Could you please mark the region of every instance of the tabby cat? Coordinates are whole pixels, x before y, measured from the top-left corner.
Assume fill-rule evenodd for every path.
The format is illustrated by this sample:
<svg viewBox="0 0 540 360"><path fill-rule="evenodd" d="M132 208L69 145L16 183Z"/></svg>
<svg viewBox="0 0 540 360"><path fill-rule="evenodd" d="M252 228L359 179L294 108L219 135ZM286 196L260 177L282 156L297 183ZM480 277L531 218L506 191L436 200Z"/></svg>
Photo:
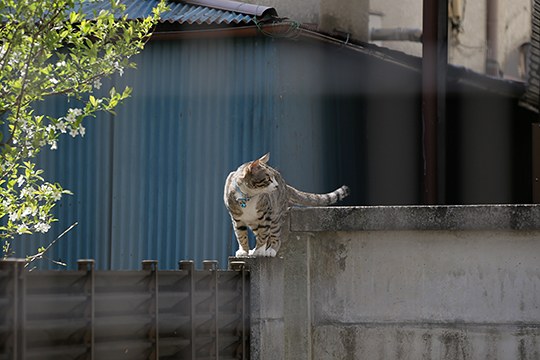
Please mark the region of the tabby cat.
<svg viewBox="0 0 540 360"><path fill-rule="evenodd" d="M278 252L280 245L280 235L282 223L290 205L317 206L329 205L341 200L349 194L349 188L345 185L330 193L324 194L313 194L300 191L286 184L280 173L268 165L269 153L258 159L244 164L235 171L230 173L226 180L224 191L224 202L230 214L239 246L236 256L244 256L249 255L274 257ZM248 239L248 227L251 228L256 237L256 246L253 250L249 250Z"/></svg>

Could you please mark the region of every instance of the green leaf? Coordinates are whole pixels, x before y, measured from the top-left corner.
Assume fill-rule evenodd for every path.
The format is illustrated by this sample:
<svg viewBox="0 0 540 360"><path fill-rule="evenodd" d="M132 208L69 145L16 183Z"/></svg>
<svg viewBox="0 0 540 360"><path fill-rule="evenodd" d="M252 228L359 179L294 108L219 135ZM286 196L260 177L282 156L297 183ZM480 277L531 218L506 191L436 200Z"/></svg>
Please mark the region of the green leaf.
<svg viewBox="0 0 540 360"><path fill-rule="evenodd" d="M72 11L70 14L70 19L69 19L71 24L73 24L77 22L78 22L80 15L79 13Z"/></svg>
<svg viewBox="0 0 540 360"><path fill-rule="evenodd" d="M94 96L90 95L89 98L89 100L92 106L97 107L98 105L97 101Z"/></svg>

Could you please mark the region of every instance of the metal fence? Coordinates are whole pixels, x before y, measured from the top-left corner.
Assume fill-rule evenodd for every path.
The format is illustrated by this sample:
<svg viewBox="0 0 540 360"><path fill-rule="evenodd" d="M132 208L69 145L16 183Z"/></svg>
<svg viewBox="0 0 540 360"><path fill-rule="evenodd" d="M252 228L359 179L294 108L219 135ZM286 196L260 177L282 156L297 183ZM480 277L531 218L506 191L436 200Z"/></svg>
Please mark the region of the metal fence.
<svg viewBox="0 0 540 360"><path fill-rule="evenodd" d="M76 271L41 271L29 272L24 269L24 260L6 260L0 262L0 359L237 359L249 359L249 273L242 262L230 262L230 270L218 270L217 261L203 261L203 270L196 270L193 261L180 261L179 270L159 271L157 261L143 261L142 271L95 271L93 260L79 260Z"/></svg>

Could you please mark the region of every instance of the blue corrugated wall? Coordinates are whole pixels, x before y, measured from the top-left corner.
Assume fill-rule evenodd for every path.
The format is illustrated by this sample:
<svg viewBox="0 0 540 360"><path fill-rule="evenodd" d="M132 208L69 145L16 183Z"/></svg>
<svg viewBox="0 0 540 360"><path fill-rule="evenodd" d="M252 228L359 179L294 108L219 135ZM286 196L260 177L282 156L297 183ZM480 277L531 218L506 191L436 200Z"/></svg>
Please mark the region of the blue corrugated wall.
<svg viewBox="0 0 540 360"><path fill-rule="evenodd" d="M57 210L59 221L46 236L34 236L18 240L16 244L20 255L29 254L76 221L80 224L60 241L49 254L51 258L66 261L72 268L78 258L95 258L100 269L125 269L138 268L142 259L158 259L162 268L176 268L179 259L218 259L223 267L236 246L231 234L229 219L222 202L224 180L230 171L240 164L270 151L273 164L290 175L292 183L307 190L318 191L332 190L322 188L322 165L312 160L320 157L319 141L322 135L320 104L313 102L311 92L319 85L308 82L312 69L301 72L299 79L284 79L277 73L280 59L278 47L272 39L198 40L153 42L135 59L139 69L126 71L125 76L112 80L118 89L128 85L133 88L133 96L117 109L117 116L105 114L87 122L87 135L83 138L63 137L56 151L44 151L38 160L48 179L59 182L75 194L64 198ZM44 104L42 111L62 113L66 107L74 106L59 98ZM54 266L44 262L41 266Z"/></svg>

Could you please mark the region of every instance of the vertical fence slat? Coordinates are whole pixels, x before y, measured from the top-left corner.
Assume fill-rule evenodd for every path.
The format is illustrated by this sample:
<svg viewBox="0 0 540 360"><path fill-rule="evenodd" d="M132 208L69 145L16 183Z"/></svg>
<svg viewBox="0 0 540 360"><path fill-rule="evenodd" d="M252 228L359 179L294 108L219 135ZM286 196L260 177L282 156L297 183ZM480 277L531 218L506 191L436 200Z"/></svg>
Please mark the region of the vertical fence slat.
<svg viewBox="0 0 540 360"><path fill-rule="evenodd" d="M153 322L150 329L148 334L149 338L153 345L153 349L150 354L149 359L154 360L159 360L159 314L158 291L159 286L158 279L158 260L142 260L142 270L151 272L150 276L152 277L148 289L152 296L149 310L153 318Z"/></svg>
<svg viewBox="0 0 540 360"><path fill-rule="evenodd" d="M24 268L25 262L24 260L19 260L14 263L15 268L14 271L16 291L15 289L17 307L15 313L17 324L17 328L16 332L17 336L16 343L17 341L17 354L16 359L26 359L26 340L25 331L27 323L26 322L26 310L27 306L26 289L26 281Z"/></svg>
<svg viewBox="0 0 540 360"><path fill-rule="evenodd" d="M85 294L87 298L86 303L86 316L88 317L87 321L86 332L84 338L87 349L87 359L94 360L95 348L95 261L91 259L82 259L77 262L79 271L86 271L86 276L84 288Z"/></svg>
<svg viewBox="0 0 540 360"><path fill-rule="evenodd" d="M188 271L189 277L189 285L190 293L189 297L190 319L190 325L191 329L190 338L190 359L195 360L196 358L196 316L195 293L195 269L193 260L181 260L180 263L180 269L183 270Z"/></svg>
<svg viewBox="0 0 540 360"><path fill-rule="evenodd" d="M25 292L25 285L24 270L25 260L19 259L5 259L0 262L0 270L9 272L8 277L12 278L7 281L12 283L11 292L11 298L9 301L9 289L6 289L7 300L12 312L11 335L11 358L16 359L25 359L25 336L24 332L25 326L25 312L24 310L26 305Z"/></svg>
<svg viewBox="0 0 540 360"><path fill-rule="evenodd" d="M218 314L219 310L218 291L218 274L217 270L218 266L218 262L215 260L203 260L203 269L210 272L212 276L211 284L212 288L213 310L214 311L213 322L214 346L214 358L217 360L219 359L219 319Z"/></svg>

